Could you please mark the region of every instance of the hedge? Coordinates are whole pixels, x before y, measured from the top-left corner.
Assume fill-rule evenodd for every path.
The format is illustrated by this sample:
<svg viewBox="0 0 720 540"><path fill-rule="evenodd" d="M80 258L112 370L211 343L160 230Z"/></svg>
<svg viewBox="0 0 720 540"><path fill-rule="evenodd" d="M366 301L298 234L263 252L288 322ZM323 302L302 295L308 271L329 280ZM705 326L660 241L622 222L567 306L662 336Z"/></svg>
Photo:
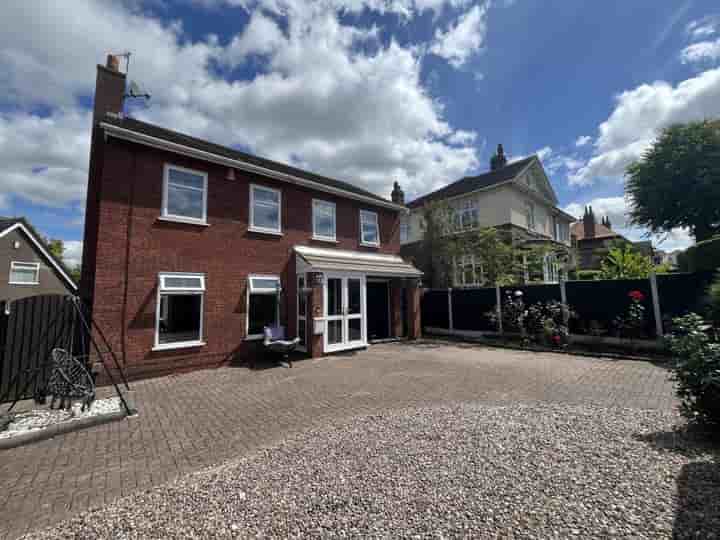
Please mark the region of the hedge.
<svg viewBox="0 0 720 540"><path fill-rule="evenodd" d="M720 235L716 237L700 242L689 248L678 256L678 265L681 271L686 272L703 272L712 271L720 267Z"/></svg>

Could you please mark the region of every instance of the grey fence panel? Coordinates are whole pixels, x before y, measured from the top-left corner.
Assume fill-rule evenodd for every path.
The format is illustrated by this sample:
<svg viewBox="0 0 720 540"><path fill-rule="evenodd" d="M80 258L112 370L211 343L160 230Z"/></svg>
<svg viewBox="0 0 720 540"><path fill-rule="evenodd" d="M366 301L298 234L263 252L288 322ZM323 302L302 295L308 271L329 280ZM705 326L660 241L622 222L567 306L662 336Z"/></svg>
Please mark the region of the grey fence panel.
<svg viewBox="0 0 720 540"><path fill-rule="evenodd" d="M423 293L421 304L421 319L423 327L434 327L448 329L449 325L448 294L447 290L428 290Z"/></svg>
<svg viewBox="0 0 720 540"><path fill-rule="evenodd" d="M495 324L487 317L487 313L496 309L496 290L493 286L492 288L481 288L453 289L452 294L453 328L460 330L485 331L494 331L497 329Z"/></svg>

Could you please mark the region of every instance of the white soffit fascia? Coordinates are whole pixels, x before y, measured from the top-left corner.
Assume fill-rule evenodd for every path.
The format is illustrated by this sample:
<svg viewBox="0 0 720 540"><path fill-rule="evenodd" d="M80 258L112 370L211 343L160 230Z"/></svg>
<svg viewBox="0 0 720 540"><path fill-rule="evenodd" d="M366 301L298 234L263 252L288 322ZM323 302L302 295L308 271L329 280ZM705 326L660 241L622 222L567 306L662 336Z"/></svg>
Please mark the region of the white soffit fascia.
<svg viewBox="0 0 720 540"><path fill-rule="evenodd" d="M312 189L360 201L370 205L386 208L401 212L407 212L407 207L387 201L379 200L359 194L330 186L242 161L226 157L162 139L102 122L100 125L110 136L156 148L235 168L285 182L296 184Z"/></svg>

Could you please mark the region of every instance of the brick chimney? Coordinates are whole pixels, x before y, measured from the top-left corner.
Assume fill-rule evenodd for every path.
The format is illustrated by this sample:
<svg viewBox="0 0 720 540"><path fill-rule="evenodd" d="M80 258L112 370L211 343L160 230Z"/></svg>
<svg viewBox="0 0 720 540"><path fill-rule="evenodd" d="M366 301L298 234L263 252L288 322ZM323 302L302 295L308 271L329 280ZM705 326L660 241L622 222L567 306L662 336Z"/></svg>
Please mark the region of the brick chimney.
<svg viewBox="0 0 720 540"><path fill-rule="evenodd" d="M393 203L404 205L404 193L397 181L395 181L391 195L391 199Z"/></svg>
<svg viewBox="0 0 720 540"><path fill-rule="evenodd" d="M495 170L499 169L503 167L507 164L507 160L505 156L504 151L502 144L498 144L496 154L492 156L490 163L491 170Z"/></svg>
<svg viewBox="0 0 720 540"><path fill-rule="evenodd" d="M93 125L95 125L103 119L107 113L121 114L123 111L123 105L125 90L126 75L119 70L119 57L112 55L108 55L105 67L97 64L96 88L95 93L93 113Z"/></svg>
<svg viewBox="0 0 720 540"><path fill-rule="evenodd" d="M595 219L591 205L585 208L585 213L583 218L584 238L593 238L595 235Z"/></svg>

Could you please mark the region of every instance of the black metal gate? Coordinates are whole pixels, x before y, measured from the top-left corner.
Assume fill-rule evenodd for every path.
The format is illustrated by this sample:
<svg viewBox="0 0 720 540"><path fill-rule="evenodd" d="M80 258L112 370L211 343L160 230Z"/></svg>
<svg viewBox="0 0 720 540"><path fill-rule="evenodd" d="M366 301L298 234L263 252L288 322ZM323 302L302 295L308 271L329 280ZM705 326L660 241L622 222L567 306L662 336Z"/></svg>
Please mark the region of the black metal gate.
<svg viewBox="0 0 720 540"><path fill-rule="evenodd" d="M74 353L87 343L87 335L83 326L79 323L73 297L65 295L43 295L24 298L6 303L0 303L0 403L32 398L43 392L46 387L51 368L51 353L53 348L59 347Z"/></svg>

